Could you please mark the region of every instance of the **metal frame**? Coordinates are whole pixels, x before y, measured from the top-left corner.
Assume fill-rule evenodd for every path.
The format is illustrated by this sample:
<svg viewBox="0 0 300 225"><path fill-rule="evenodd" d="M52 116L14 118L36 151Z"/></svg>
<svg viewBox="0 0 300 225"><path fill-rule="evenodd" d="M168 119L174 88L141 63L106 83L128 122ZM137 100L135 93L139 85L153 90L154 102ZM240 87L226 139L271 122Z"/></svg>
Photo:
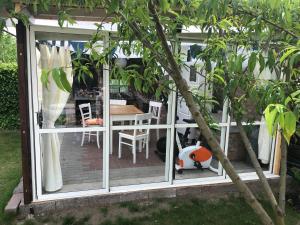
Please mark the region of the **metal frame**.
<svg viewBox="0 0 300 225"><path fill-rule="evenodd" d="M219 163L219 169L218 176L203 178L198 178L179 180L173 179L173 150L175 135L175 129L179 128L198 127L197 124L177 124L175 120L177 99L175 91L171 92L168 98L168 111L167 120L167 124L151 125L129 125L124 126L116 125L110 126L109 103L109 64L104 65L103 70L104 83L103 89L104 107L103 105L104 119L104 123L103 127L82 128L81 127L49 129L40 129L37 124L37 116L34 110L38 109L38 98L36 90L37 78L36 71L35 32L56 32L66 34L77 34L92 35L96 30L71 28L63 28L35 25L31 25L28 30L28 55L28 68L32 76L28 80L29 91L28 94L31 95L29 101L31 142L33 189L33 202L41 201L68 198L88 196L103 194L143 190L178 187L189 185L214 184L219 183L226 183L231 182ZM98 131L103 133L103 181L103 185L102 189L94 190L61 193L43 194L41 184L42 176L40 167L41 163L40 139L40 134L47 133L74 133L84 131ZM167 129L167 138L165 170L165 181L157 183L110 187L109 170L109 166L110 130L131 130L136 128L147 129ZM237 124L231 121L230 115L228 113L228 102L226 101L223 106L222 122L217 125L221 127L221 137L220 144L227 156L228 147L230 127ZM258 179L251 173L244 173L240 174L243 179ZM104 36L104 46L109 46L110 33L106 32ZM272 163L269 170L264 173L269 177L277 177L272 174ZM254 125L260 125L262 122L255 122ZM273 149L271 158L273 161L274 148ZM273 140L273 147L276 146ZM248 125L246 122L242 125Z"/></svg>

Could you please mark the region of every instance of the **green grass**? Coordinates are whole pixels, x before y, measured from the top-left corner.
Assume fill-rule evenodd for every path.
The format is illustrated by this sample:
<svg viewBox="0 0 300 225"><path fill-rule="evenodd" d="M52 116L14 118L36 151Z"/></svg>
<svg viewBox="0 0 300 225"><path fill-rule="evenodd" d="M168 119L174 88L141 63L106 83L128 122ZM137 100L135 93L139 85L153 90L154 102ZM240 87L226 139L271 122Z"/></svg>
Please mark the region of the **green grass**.
<svg viewBox="0 0 300 225"><path fill-rule="evenodd" d="M261 224L257 217L253 212L253 211L242 199L236 198L231 198L229 199L212 202L196 199L185 199L167 200L169 207L165 208L155 207L157 210L151 210L152 206L149 206L149 210L145 209L145 215L130 218L120 216L115 219L102 221L101 225L150 225L154 224L165 225L193 225L197 224L202 225L259 225ZM286 225L294 225L300 222L300 214L289 207L287 207ZM128 209L128 211L132 204L127 204ZM127 205L123 203L122 208ZM266 207L269 212L269 207Z"/></svg>
<svg viewBox="0 0 300 225"><path fill-rule="evenodd" d="M8 224L14 217L11 215L4 214L4 209L7 203L11 196L14 189L18 183L20 179L21 175L21 161L20 140L20 136L18 131L0 131L0 224Z"/></svg>

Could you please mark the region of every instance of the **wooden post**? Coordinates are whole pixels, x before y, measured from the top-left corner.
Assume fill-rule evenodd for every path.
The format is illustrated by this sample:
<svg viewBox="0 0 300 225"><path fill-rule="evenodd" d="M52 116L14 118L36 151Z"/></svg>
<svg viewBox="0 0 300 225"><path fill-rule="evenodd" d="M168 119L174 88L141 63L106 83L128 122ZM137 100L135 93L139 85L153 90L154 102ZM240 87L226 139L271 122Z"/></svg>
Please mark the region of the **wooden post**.
<svg viewBox="0 0 300 225"><path fill-rule="evenodd" d="M273 172L275 175L279 175L280 171L281 152L281 135L279 131L278 131L276 135L276 139L275 152L274 159Z"/></svg>
<svg viewBox="0 0 300 225"><path fill-rule="evenodd" d="M24 203L29 204L32 200L32 188L31 165L30 137L29 122L28 85L27 81L28 81L27 65L26 36L26 28L22 21L19 20L16 26L17 46L18 75L19 81L19 101L20 117L21 125L20 123L21 140L22 162L23 187L24 195Z"/></svg>

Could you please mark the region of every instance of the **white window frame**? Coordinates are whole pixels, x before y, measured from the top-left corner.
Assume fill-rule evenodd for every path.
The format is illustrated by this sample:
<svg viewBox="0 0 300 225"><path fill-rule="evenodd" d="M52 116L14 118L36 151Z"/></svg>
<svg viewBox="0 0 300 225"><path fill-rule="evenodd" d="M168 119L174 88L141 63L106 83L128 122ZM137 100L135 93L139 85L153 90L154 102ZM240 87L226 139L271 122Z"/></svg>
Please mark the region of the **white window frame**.
<svg viewBox="0 0 300 225"><path fill-rule="evenodd" d="M104 105L103 110L105 123L103 127L95 128L68 128L40 129L37 124L37 116L35 111L38 107L37 93L35 85L37 81L36 71L37 67L35 44L35 32L41 32L73 34L81 34L92 35L97 30L72 28L64 28L35 25L31 25L27 30L27 42L28 72L29 76L28 83L29 105L30 117L30 136L31 144L33 201L36 202L40 201L60 199L117 193L132 191L178 187L194 185L225 183L231 182L225 171L221 165L219 165L219 174L213 177L186 179L179 180L173 179L173 148L175 140L175 129L180 128L185 128L198 127L197 124L177 124L175 120L176 116L176 103L177 105L176 91L171 92L168 98L168 113L167 124L152 125L110 126L109 103L109 65L104 65L103 70L104 83L103 87L104 97ZM84 131L98 131L103 133L103 160L103 189L71 192L44 194L42 193L41 170L40 166L41 160L41 156L39 139L41 133L68 133L81 132ZM110 187L109 172L109 167L110 129L115 130L120 130L124 129L128 130L137 128L142 129L148 128L153 129L167 129L167 137L168 139L166 149L165 174L165 180L164 182L133 185ZM222 121L218 125L221 129L221 135L220 144L227 156L228 148L230 126L236 124L230 121L230 117L228 113L228 102L223 103L223 110ZM264 173L268 177L278 177L272 174L275 141L273 141L273 147L272 151L270 169ZM242 179L258 179L254 172L240 174ZM109 42L109 32L107 31L104 38L104 46L108 46ZM259 121L255 124L259 125Z"/></svg>

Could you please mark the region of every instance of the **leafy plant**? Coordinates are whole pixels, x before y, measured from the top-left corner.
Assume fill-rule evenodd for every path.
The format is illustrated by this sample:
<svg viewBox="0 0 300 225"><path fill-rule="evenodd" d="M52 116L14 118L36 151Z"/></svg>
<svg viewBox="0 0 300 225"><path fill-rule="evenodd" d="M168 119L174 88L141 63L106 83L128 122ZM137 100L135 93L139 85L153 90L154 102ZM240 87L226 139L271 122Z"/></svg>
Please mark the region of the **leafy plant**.
<svg viewBox="0 0 300 225"><path fill-rule="evenodd" d="M0 111L0 129L18 129L20 125L19 110L18 86L17 65L14 63L2 63L0 66L0 100L1 104Z"/></svg>

